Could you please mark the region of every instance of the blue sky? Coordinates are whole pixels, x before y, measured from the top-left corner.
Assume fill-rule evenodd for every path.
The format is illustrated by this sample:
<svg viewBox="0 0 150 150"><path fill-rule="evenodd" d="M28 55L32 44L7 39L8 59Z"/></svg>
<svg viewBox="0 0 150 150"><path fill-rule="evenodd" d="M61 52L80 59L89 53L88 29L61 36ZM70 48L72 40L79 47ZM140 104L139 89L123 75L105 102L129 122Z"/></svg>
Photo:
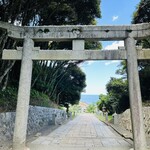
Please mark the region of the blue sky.
<svg viewBox="0 0 150 150"><path fill-rule="evenodd" d="M119 63L120 65L120 61L87 61L81 65L82 70L85 72L86 76L86 82L87 86L84 93L82 94L106 94L106 88L105 90L106 85L112 76L113 77L120 77L120 76L115 74L115 73L118 68ZM101 0L101 7L100 5L101 10L102 18L97 20L98 25L124 25L131 24L132 16L132 15L135 10L137 5L140 1L141 0ZM109 42L102 42L103 48L104 49L117 49L119 45L120 46L123 46L125 42L121 41L111 41Z"/></svg>

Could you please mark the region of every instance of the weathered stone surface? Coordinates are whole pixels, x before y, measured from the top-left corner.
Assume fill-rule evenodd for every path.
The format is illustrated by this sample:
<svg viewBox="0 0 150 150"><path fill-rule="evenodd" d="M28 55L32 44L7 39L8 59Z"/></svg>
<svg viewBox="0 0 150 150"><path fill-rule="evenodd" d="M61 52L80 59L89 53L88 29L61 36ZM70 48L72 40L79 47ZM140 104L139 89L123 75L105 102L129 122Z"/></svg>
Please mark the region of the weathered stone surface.
<svg viewBox="0 0 150 150"><path fill-rule="evenodd" d="M39 107L35 106L30 106L29 110L28 127L27 134L30 135L36 133L42 129L43 128L52 124L61 124L65 119L66 121L66 112L63 110L56 109L52 108ZM9 112L5 113L0 113L0 140L7 140L12 138L13 134L15 121L15 117L16 113L14 112ZM53 118L54 115L56 119Z"/></svg>
<svg viewBox="0 0 150 150"><path fill-rule="evenodd" d="M130 109L127 109L125 112L117 116L118 118L118 124L122 127L131 132L132 132L132 128L130 116ZM150 107L143 107L143 114L144 124L145 132L147 137L150 137ZM138 120L137 121L138 123Z"/></svg>
<svg viewBox="0 0 150 150"><path fill-rule="evenodd" d="M19 26L15 26L9 23L0 21L0 29L4 30L8 30L7 31L9 37L13 37L17 39L24 39L25 33L24 27Z"/></svg>
<svg viewBox="0 0 150 150"><path fill-rule="evenodd" d="M83 114L79 115L74 119L66 124L58 128L51 133L47 135L38 137L38 138L31 142L27 142L29 143L27 144L31 150L128 150L133 146L127 142L124 138L117 134L108 126L102 122L97 119L93 114L91 114L85 113L87 114Z"/></svg>
<svg viewBox="0 0 150 150"><path fill-rule="evenodd" d="M127 40L126 38L125 41L125 46L127 50L127 67L128 75L129 91L129 95L131 112L132 128L134 140L134 149L137 150L146 150L146 140L144 130L143 122L142 105L141 93L140 86L138 70L137 58L137 54L135 46L135 42L134 37L133 39L129 33ZM137 121L138 119L138 123Z"/></svg>
<svg viewBox="0 0 150 150"><path fill-rule="evenodd" d="M85 48L85 41L83 40L73 40L72 43L72 49L75 50L84 50Z"/></svg>
<svg viewBox="0 0 150 150"><path fill-rule="evenodd" d="M8 113L1 113L0 116L0 140L3 140L10 139L10 137L12 137L13 132L14 128L15 116L15 112L10 112L12 113L6 112Z"/></svg>
<svg viewBox="0 0 150 150"><path fill-rule="evenodd" d="M72 50L48 50L32 51L32 60L121 60L126 59L126 51L124 50L89 50L75 50L75 48L72 52ZM6 60L21 60L22 56L22 51L12 50L4 50L3 53L3 59Z"/></svg>
<svg viewBox="0 0 150 150"><path fill-rule="evenodd" d="M127 59L127 57L126 50L121 49L119 50L92 50L74 49L73 51L71 50L38 50L38 49L32 51L32 60L122 60ZM7 60L21 60L22 56L22 51L14 50L4 50L3 53L2 59ZM150 59L150 49L145 49L141 50L137 50L137 58L140 59L144 60L145 59Z"/></svg>
<svg viewBox="0 0 150 150"><path fill-rule="evenodd" d="M104 39L111 40L124 40L128 35L129 32L131 36L137 39L150 36L150 23L146 23L133 25L110 26L84 26L82 25L78 26L74 25L70 26L53 26L25 27L17 27L4 22L0 22L0 28L3 29L7 29L8 33L8 36L11 37L19 39L23 39L27 32L28 34L29 32L31 40L32 39L41 41L47 41L52 40L50 41L57 40L62 40L81 39L85 39L102 40L106 40Z"/></svg>
<svg viewBox="0 0 150 150"><path fill-rule="evenodd" d="M18 93L17 102L16 115L15 122L15 126L13 140L13 149L18 150L24 150L24 148L26 140L26 135L27 125L28 115L30 96L31 83L32 75L32 63L33 65L32 58L32 50L34 46L34 43L32 39L28 38L28 36L27 35L25 39L24 39L22 56L21 67L19 83Z"/></svg>
<svg viewBox="0 0 150 150"><path fill-rule="evenodd" d="M30 30L29 31L31 34L31 38L33 38L35 40L58 40L69 39L67 40L76 39L83 39L102 40L106 40L104 39L111 40L125 40L123 39L127 38L128 34L129 33L136 39L149 36L150 34L150 24L148 23L144 24L130 25L112 26L51 26L33 27L26 27L25 31L26 30Z"/></svg>

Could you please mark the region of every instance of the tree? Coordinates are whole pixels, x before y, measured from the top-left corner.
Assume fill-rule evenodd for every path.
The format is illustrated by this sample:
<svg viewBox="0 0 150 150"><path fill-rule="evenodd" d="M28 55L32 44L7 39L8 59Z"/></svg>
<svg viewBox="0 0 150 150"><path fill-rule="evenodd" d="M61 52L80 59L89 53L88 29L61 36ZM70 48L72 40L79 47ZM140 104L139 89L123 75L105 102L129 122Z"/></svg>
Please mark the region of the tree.
<svg viewBox="0 0 150 150"><path fill-rule="evenodd" d="M123 62L122 60L118 66L118 68L115 73L122 76L121 78L123 79L127 79L127 62L124 60Z"/></svg>
<svg viewBox="0 0 150 150"><path fill-rule="evenodd" d="M141 88L142 97L143 101L150 100L150 94L149 96L150 88L150 79L149 81L150 75L150 60L145 60L147 61L140 60L139 62L138 60L139 68L139 72ZM136 23L134 24L141 23L150 22L150 0L141 0L137 7L136 8L135 13L134 11L132 23ZM144 48L150 48L150 37L146 38L147 39L137 41L137 45L141 45Z"/></svg>
<svg viewBox="0 0 150 150"><path fill-rule="evenodd" d="M150 0L141 0L139 4L138 4L134 13L133 12L133 16L132 23L136 24L139 23L144 23L148 22L146 23L150 22ZM145 38L147 39L137 41L137 45L141 45L145 48L150 48L150 36L149 38Z"/></svg>
<svg viewBox="0 0 150 150"><path fill-rule="evenodd" d="M80 94L85 87L86 86L85 82L86 78L84 73L82 71L78 66L79 61L36 61L34 64L33 71L32 84L32 88L48 95L50 99L58 104L66 104L64 103L77 104L80 99ZM14 69L12 69L11 73L10 78L12 78L11 83L13 86L17 87L18 83L19 74L16 70L20 70L20 64L19 66L16 62Z"/></svg>
<svg viewBox="0 0 150 150"><path fill-rule="evenodd" d="M79 113L81 112L81 106L77 105L79 104L76 105L77 104L73 105L70 107L70 113L71 111L73 116L74 116Z"/></svg>
<svg viewBox="0 0 150 150"><path fill-rule="evenodd" d="M84 73L82 71L77 65L78 64L70 64L70 69L66 72L65 76L65 80L63 80L58 88L58 93L60 93L59 98L59 103L69 103L73 105L74 104L78 104L78 103L80 99L80 95L83 90L85 87L86 86L85 82L86 78Z"/></svg>
<svg viewBox="0 0 150 150"><path fill-rule="evenodd" d="M129 96L128 91L127 72L127 66L126 61L122 61L119 67L120 67L116 72L116 74L118 74L122 75L122 78L116 79L118 78L111 78L107 85L106 84L107 92L108 92L107 95L100 95L100 101L97 102L99 108L102 109L103 105L105 105L106 109L110 106L110 109L112 107L113 112L121 113L127 109L128 107L129 109ZM142 95L143 101L148 100L150 99L150 94L149 96L150 90L150 84L149 80L150 76L150 61L139 61L138 63L141 88ZM150 0L141 0L141 1L137 7L135 13L134 11L132 23L137 23L150 22ZM148 38L143 40L137 41L137 45L141 45L145 48L150 48L150 38Z"/></svg>
<svg viewBox="0 0 150 150"><path fill-rule="evenodd" d="M94 113L96 110L96 105L95 104L92 104L88 105L88 106L86 110L86 112L90 113Z"/></svg>
<svg viewBox="0 0 150 150"><path fill-rule="evenodd" d="M105 107L106 111L109 111L110 112L112 108L109 107L112 107L108 104L109 100L109 95L100 94L99 99L96 104L97 104L97 108L102 111L103 111L103 107Z"/></svg>
<svg viewBox="0 0 150 150"><path fill-rule="evenodd" d="M150 0L141 0L139 4L138 4L134 13L133 14L133 18L132 23L136 24L139 23L150 22Z"/></svg>
<svg viewBox="0 0 150 150"><path fill-rule="evenodd" d="M127 80L119 79L115 78L111 78L107 85L106 84L106 88L110 98L109 100L111 104L112 108L113 106L114 111L118 113L122 113L124 111L128 108L129 108L129 102L128 89L128 85Z"/></svg>
<svg viewBox="0 0 150 150"><path fill-rule="evenodd" d="M77 1L69 0L71 1L63 0L58 1L56 0L49 0L45 1L41 0L34 0L36 1L28 0L21 1L11 0L6 0L4 1L0 1L0 21L2 21L9 22L13 24L26 25L30 25L34 26L39 25L52 25L81 24L92 24L95 20L96 17L100 18L101 17L100 12L100 0L91 0L87 1L83 0L75 0ZM0 66L0 84L2 89L6 87L5 86L9 78L9 74L8 74L14 65L16 61L2 61L1 59ZM9 48L14 48L19 45L20 47L20 42L17 42L7 37L7 32L5 31L1 31L0 29L0 55L1 55L4 48L8 49ZM48 43L37 43L42 47L48 47Z"/></svg>
<svg viewBox="0 0 150 150"><path fill-rule="evenodd" d="M95 23L95 18L100 18L101 16L100 9L99 4L100 6L100 0L91 0L87 1L83 0L75 0L77 1L71 0L70 1L64 0L49 0L45 1L41 0L37 0L33 1L29 0L20 1L12 0L6 0L4 1L0 1L0 21L9 22L16 25L25 25L29 26L30 25L34 26L41 25L68 25L66 24L73 25L71 24L78 25L86 25ZM85 85L76 85L74 80L69 80L69 73L71 73L71 67L69 67L72 62L68 61L63 62L53 61L49 62L43 61L34 62L33 72L32 87L37 90L48 94L52 99L58 103L60 103L60 101L64 101L64 97L66 97L70 103L77 103L80 97L80 93ZM20 61L14 62L16 61L4 61L0 60L0 83L1 89L5 89L8 81L9 86L17 86L18 84L20 65ZM1 55L4 48L16 48L16 46L22 46L22 42L18 42L8 38L7 35L7 31L0 31L0 53ZM48 42L41 43L36 41L35 46L39 46L43 49L54 49L61 48L70 49L72 43L61 42L57 42L53 41L50 45ZM100 46L99 42L88 42L86 48L96 48ZM78 78L75 82L83 82L85 78L83 77L84 75L77 68L75 72L80 72L79 75L81 75L82 81ZM77 87L75 88L69 86L70 90L63 87L65 85L69 83ZM59 90L63 88L63 92ZM73 90L78 90L74 93ZM78 68L78 66L75 67Z"/></svg>

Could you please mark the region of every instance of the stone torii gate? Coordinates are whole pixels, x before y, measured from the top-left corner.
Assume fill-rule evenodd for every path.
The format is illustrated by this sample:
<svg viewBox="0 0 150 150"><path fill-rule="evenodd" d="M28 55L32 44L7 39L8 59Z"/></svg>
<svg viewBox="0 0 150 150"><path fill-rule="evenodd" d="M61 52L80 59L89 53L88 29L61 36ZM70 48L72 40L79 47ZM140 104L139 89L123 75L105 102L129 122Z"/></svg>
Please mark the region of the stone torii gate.
<svg viewBox="0 0 150 150"><path fill-rule="evenodd" d="M142 39L150 36L150 23L142 24L131 25L121 26L50 26L28 27L22 27L14 26L8 23L0 22L0 29L7 30L8 36L15 39L24 41L23 48L19 48L16 50L4 50L3 53L2 59L7 60L22 60L20 78L18 94L16 116L15 127L13 139L13 150L24 150L26 146L26 135L29 103L32 73L32 61L35 60L127 60L128 71L129 91L130 100L131 116L135 150L147 150L143 123L142 108L141 94L139 80L137 61L139 59L150 59L150 50L145 49L137 50L135 46L135 40ZM124 40L125 44L125 49L115 50L103 50L99 51L95 50L85 50L84 45L85 40ZM72 50L41 50L33 45L35 41L67 41L65 40L72 41Z"/></svg>

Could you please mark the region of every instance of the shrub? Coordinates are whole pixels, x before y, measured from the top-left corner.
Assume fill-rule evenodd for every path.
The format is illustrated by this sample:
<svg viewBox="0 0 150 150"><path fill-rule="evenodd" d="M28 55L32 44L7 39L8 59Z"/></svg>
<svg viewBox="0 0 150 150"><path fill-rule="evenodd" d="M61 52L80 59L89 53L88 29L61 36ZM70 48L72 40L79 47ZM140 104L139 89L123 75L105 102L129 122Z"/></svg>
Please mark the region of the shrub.
<svg viewBox="0 0 150 150"><path fill-rule="evenodd" d="M16 88L8 87L6 90L2 91L0 91L0 110L1 112L8 111L15 111L16 110L17 98L17 89Z"/></svg>

